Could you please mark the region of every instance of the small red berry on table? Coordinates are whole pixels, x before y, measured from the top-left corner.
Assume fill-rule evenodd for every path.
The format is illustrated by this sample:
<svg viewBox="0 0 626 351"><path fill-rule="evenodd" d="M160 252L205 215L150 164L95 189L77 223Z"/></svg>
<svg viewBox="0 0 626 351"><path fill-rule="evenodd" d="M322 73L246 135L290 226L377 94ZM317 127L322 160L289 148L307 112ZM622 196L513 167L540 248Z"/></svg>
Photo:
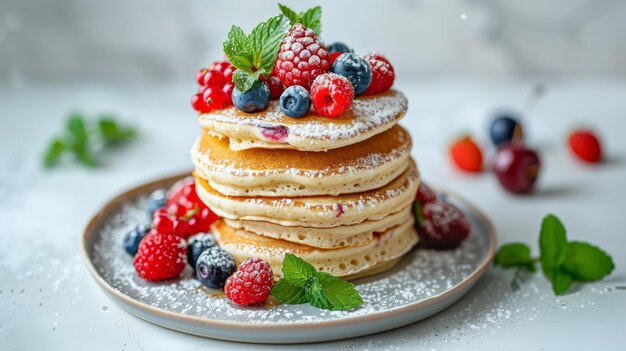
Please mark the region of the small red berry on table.
<svg viewBox="0 0 626 351"><path fill-rule="evenodd" d="M578 159L588 163L599 163L602 159L602 149L600 141L597 135L593 131L586 129L580 129L572 132L569 137L568 140L569 145L572 152Z"/></svg>
<svg viewBox="0 0 626 351"><path fill-rule="evenodd" d="M467 172L476 173L481 172L483 167L483 158L482 151L474 140L471 137L467 136L455 141L450 149L450 153L453 163L460 169Z"/></svg>

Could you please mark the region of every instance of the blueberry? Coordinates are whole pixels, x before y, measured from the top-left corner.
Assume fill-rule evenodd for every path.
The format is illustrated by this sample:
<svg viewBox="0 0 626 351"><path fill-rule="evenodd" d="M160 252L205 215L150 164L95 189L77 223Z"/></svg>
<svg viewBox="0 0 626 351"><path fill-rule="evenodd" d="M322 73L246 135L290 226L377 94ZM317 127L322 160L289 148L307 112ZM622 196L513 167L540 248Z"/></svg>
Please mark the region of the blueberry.
<svg viewBox="0 0 626 351"><path fill-rule="evenodd" d="M166 191L163 189L158 189L151 193L148 199L148 210L149 220L152 220L153 214L156 210L164 207L166 203L167 197Z"/></svg>
<svg viewBox="0 0 626 351"><path fill-rule="evenodd" d="M282 112L289 117L299 118L305 116L311 107L311 98L309 92L304 87L295 85L287 88L280 96L280 107Z"/></svg>
<svg viewBox="0 0 626 351"><path fill-rule="evenodd" d="M336 42L331 44L326 48L328 49L328 53L331 54L335 52L346 53L351 53L354 51L351 49L345 44L341 42Z"/></svg>
<svg viewBox="0 0 626 351"><path fill-rule="evenodd" d="M191 267L195 270L197 261L202 252L211 247L216 247L217 243L212 235L207 233L202 233L193 236L189 239L187 249L187 255L188 261Z"/></svg>
<svg viewBox="0 0 626 351"><path fill-rule="evenodd" d="M212 247L205 250L199 257L196 264L196 274L199 281L205 286L210 288L219 289L223 288L228 277L233 274L236 270L235 262L231 255L222 249L216 247Z"/></svg>
<svg viewBox="0 0 626 351"><path fill-rule="evenodd" d="M243 112L250 113L258 112L264 110L268 107L270 99L270 91L268 85L264 82L256 81L248 91L242 92L237 88L235 87L232 92L232 101L235 107Z"/></svg>
<svg viewBox="0 0 626 351"><path fill-rule="evenodd" d="M489 129L491 140L497 147L514 139L519 140L523 140L523 132L521 124L518 122L517 115L513 113L499 113L492 122Z"/></svg>
<svg viewBox="0 0 626 351"><path fill-rule="evenodd" d="M372 73L371 68L368 62L357 54L351 53L343 53L335 61L331 69L332 72L346 77L352 84L357 96L364 92L370 85L372 78Z"/></svg>
<svg viewBox="0 0 626 351"><path fill-rule="evenodd" d="M123 242L123 246L126 252L131 256L135 256L138 250L139 245L141 241L148 233L150 228L146 225L140 224L135 227L127 233L124 237Z"/></svg>

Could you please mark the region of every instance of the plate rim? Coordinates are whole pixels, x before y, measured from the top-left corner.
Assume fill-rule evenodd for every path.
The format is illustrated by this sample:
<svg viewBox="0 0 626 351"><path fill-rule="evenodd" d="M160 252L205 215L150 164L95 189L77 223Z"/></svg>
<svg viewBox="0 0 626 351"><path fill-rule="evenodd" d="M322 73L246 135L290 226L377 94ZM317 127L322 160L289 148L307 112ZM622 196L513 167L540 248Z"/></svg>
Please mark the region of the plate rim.
<svg viewBox="0 0 626 351"><path fill-rule="evenodd" d="M438 190L457 200L473 212L486 227L489 240L489 245L486 255L477 267L465 279L448 289L438 294L403 307L395 308L370 314L320 322L278 322L269 324L218 320L187 315L162 309L134 299L110 285L98 272L90 259L88 247L89 240L100 226L110 212L129 199L149 189L157 187L161 184L172 183L191 175L191 172L184 172L148 181L123 191L105 203L89 220L85 226L81 235L80 249L83 260L94 280L111 295L138 310L156 315L160 318L168 319L216 328L222 328L260 331L278 328L286 330L300 330L323 327L342 326L348 324L372 322L376 320L393 318L401 315L410 314L419 309L438 303L463 291L471 289L480 277L486 272L494 258L497 244L497 238L494 225L484 213L471 202L454 192L447 190ZM128 312L144 320L145 318L134 313L126 308L122 308ZM152 320L146 320L152 323L162 325Z"/></svg>

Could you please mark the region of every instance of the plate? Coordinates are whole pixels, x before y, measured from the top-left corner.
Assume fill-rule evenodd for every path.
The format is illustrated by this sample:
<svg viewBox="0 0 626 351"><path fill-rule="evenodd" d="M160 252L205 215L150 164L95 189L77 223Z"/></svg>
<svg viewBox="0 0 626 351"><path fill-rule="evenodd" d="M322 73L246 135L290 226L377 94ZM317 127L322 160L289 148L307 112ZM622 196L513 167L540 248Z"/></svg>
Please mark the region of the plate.
<svg viewBox="0 0 626 351"><path fill-rule="evenodd" d="M124 234L135 224L148 222L146 207L148 194L155 189L168 187L189 173L144 184L119 195L104 206L89 222L83 234L81 246L85 262L94 279L116 304L132 314L147 321L173 330L216 339L258 343L305 343L343 339L385 331L419 321L447 308L469 291L488 268L494 256L496 241L494 228L486 216L468 202L448 192L440 192L467 215L471 223L471 235L458 249L447 251L416 249L407 254L394 269L374 276L354 281L364 301L364 306L354 311L322 311L309 305L279 305L273 304L243 308L236 306L220 292L204 289L194 277L191 268L187 267L179 279L156 283L144 281L135 275L131 257L123 250L121 243Z"/></svg>

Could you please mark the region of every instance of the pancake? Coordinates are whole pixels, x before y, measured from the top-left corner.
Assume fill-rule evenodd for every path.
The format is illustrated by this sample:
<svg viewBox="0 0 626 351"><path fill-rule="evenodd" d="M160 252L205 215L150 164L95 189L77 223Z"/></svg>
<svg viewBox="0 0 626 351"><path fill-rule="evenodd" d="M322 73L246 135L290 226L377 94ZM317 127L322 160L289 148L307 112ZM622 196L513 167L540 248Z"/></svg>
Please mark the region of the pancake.
<svg viewBox="0 0 626 351"><path fill-rule="evenodd" d="M225 222L231 227L235 229L242 229L256 234L323 249L331 249L345 247L366 245L373 240L375 232L383 232L388 229L412 220L412 205L402 210L391 214L377 221L367 220L361 223L349 226L343 226L328 228L287 227L267 222L231 220L225 218Z"/></svg>
<svg viewBox="0 0 626 351"><path fill-rule="evenodd" d="M355 98L349 110L337 118L330 118L317 115L311 110L304 118L293 118L285 116L280 109L278 100L271 101L268 109L258 113L249 114L238 110L233 107L213 111L209 113L199 115L199 123L213 135L228 138L232 150L242 150L252 148L293 149L303 151L324 151L342 147L360 142L389 129L399 121L405 114L408 107L407 99L402 93L393 90L377 95Z"/></svg>
<svg viewBox="0 0 626 351"><path fill-rule="evenodd" d="M360 143L324 152L303 152L295 150L257 149L234 151L230 149L228 140L216 138L205 131L196 142L190 152L198 175L207 180L212 188L227 196L246 196L287 197L321 195L334 195L366 191L384 186L404 172L408 168L411 148L411 138L407 131L397 125L386 131Z"/></svg>
<svg viewBox="0 0 626 351"><path fill-rule="evenodd" d="M354 276L369 269L374 273L378 273L381 269L374 269L383 263L397 259L409 251L418 242L418 237L414 227L414 221L411 220L377 235L370 243L362 246L325 250L258 235L243 230L230 227L223 221L217 222L212 228L212 232L221 248L230 253L238 264L250 257L258 257L268 262L272 268L275 279L280 279L282 275L282 263L285 253L295 254L311 264L319 271L327 272L339 277Z"/></svg>
<svg viewBox="0 0 626 351"><path fill-rule="evenodd" d="M367 220L379 220L400 209L410 206L414 200L419 182L419 176L415 163L411 160L408 168L405 172L390 183L381 188L360 193L331 196L300 197L296 198L243 197L228 196L221 194L211 187L206 180L195 173L196 181L196 189L200 199L220 217L236 220L262 221L287 226L295 226L325 228L361 223Z"/></svg>

